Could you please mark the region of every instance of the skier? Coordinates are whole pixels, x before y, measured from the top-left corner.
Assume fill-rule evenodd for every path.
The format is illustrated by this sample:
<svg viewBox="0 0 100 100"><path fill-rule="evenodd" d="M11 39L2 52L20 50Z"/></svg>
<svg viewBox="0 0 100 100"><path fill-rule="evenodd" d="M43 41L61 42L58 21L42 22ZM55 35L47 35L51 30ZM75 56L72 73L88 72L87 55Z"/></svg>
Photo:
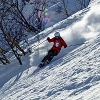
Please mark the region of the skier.
<svg viewBox="0 0 100 100"><path fill-rule="evenodd" d="M49 37L47 38L48 42L53 42L54 43L52 47L48 52L48 53L43 59L39 65L39 67L45 66L44 65L49 63L53 58L53 57L58 55L63 45L65 49L67 46L66 42L61 38L63 37L61 37L59 32L57 32L53 35L56 36L51 39Z"/></svg>

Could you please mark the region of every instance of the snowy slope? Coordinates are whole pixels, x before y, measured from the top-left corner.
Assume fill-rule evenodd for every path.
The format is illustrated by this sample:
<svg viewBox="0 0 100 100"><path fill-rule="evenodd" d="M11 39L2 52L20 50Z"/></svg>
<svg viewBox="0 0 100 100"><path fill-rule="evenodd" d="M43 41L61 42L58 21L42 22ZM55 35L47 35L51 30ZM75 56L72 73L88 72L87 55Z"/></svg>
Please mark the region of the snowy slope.
<svg viewBox="0 0 100 100"><path fill-rule="evenodd" d="M89 7L78 12L67 19L60 22L40 33L41 37L40 36L41 41L40 42L44 41L49 35L50 39L53 35L55 31L60 31L61 35L67 43L68 44L68 48L64 49L62 49L59 55L53 59L53 61L48 65L41 69L37 68L38 64L45 55L47 51L50 47L52 44L45 42L44 42L39 46L40 50L39 51L36 47L34 52L34 46L39 44L35 43L34 42L36 38L37 37L33 37L29 39L33 52L32 54L28 54L24 57L22 57L23 65L21 66L19 65L17 60L13 57L10 59L12 60L11 64L10 64L6 66L0 65L0 100L100 100L100 47L100 11L100 6L99 2L100 0L95 0L96 2L91 3ZM80 44L81 45L76 45L74 44ZM70 46L74 45L76 46Z"/></svg>
<svg viewBox="0 0 100 100"><path fill-rule="evenodd" d="M100 37L97 38L97 39L89 41L89 43L83 45L71 52L62 58L61 58L55 62L54 62L50 64L44 68L40 70L41 69L35 69L34 71L34 66L26 70L21 72L9 80L2 88L0 93L2 100L79 100L99 100L100 98L100 54Z"/></svg>

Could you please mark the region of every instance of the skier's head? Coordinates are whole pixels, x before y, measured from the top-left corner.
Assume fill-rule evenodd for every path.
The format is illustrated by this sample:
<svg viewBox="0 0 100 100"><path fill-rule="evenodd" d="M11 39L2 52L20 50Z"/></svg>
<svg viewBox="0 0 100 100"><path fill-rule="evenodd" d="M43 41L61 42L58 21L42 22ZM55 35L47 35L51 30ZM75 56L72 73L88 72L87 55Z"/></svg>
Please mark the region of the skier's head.
<svg viewBox="0 0 100 100"><path fill-rule="evenodd" d="M57 32L54 34L55 38L59 38L60 37L60 33L58 32Z"/></svg>

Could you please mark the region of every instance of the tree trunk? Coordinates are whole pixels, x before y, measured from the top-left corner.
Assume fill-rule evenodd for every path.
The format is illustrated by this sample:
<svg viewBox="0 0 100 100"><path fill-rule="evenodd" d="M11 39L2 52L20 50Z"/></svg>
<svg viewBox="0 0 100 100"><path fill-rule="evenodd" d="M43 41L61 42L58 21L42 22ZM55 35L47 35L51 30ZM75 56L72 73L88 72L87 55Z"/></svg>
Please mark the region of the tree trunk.
<svg viewBox="0 0 100 100"><path fill-rule="evenodd" d="M11 63L9 61L3 52L3 51L0 47L0 53L2 54L3 58L4 59L1 59L6 61L6 63Z"/></svg>
<svg viewBox="0 0 100 100"><path fill-rule="evenodd" d="M65 2L65 0L62 0L64 7L65 12L67 16L68 18L69 16L67 9Z"/></svg>

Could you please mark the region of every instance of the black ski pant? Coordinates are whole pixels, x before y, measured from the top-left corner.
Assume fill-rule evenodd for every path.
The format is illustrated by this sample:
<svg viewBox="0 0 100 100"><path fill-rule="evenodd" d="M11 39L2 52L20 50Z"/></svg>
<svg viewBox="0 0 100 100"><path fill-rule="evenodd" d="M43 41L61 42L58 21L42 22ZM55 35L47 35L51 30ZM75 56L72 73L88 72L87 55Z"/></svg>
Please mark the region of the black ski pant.
<svg viewBox="0 0 100 100"><path fill-rule="evenodd" d="M50 62L53 58L53 57L58 55L58 52L55 50L49 50L47 55L43 58L42 62L45 62L47 60Z"/></svg>

